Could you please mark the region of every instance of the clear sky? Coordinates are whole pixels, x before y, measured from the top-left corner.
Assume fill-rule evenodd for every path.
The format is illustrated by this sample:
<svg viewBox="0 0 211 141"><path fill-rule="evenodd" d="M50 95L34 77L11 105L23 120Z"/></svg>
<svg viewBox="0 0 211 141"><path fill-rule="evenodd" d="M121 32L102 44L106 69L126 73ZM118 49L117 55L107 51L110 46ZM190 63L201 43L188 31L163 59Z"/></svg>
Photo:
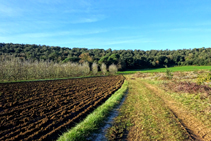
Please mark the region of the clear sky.
<svg viewBox="0 0 211 141"><path fill-rule="evenodd" d="M211 0L128 0L0 0L0 42L9 43L37 44L53 46L68 47L83 47L91 49L95 48L106 49L110 48L114 50L125 49L132 49L149 50L154 49L159 50L172 49L185 49L207 47L211 47Z"/></svg>

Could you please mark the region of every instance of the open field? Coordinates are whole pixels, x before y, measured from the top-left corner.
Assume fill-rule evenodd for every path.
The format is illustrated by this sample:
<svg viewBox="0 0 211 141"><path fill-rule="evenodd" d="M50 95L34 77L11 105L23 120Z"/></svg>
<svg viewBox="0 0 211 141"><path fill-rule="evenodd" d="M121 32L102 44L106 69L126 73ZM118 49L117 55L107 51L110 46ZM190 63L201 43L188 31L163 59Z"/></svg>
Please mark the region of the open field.
<svg viewBox="0 0 211 141"><path fill-rule="evenodd" d="M67 129L73 127L75 123L81 120L98 106L102 103L113 94L116 90L120 88L124 81L124 76L110 76L108 77L98 77L92 78L72 79L65 80L45 81L29 82L19 83L1 83L0 86L0 130L0 140L53 140L57 139L59 134L60 134Z"/></svg>
<svg viewBox="0 0 211 141"><path fill-rule="evenodd" d="M211 99L211 94L210 96L211 89L209 85L199 85L193 82L197 77L195 73L191 72L183 72L181 76L180 73L175 72L174 76L178 79L167 80L169 79L160 79L158 78L164 74L156 73L152 75L143 73L139 73L131 75L126 75L126 79L128 82L128 96L123 104L120 109L120 114L117 116L112 124L112 127L108 129L107 134L108 140L127 140L131 141L150 140L169 140L173 141L180 140L199 140L210 141L211 137L211 111L210 107ZM189 76L189 79L181 79L185 76Z"/></svg>
<svg viewBox="0 0 211 141"><path fill-rule="evenodd" d="M178 71L188 71L203 70L207 70L211 69L211 66L178 66L176 67L171 67L167 68L169 69L173 72ZM147 69L133 70L129 71L131 70L125 71L119 71L118 74L133 74L137 72L149 73L158 72L165 72L166 70L166 68L155 68L153 69Z"/></svg>
<svg viewBox="0 0 211 141"><path fill-rule="evenodd" d="M58 80L9 83L0 83L0 140L57 140L61 141L70 140L91 140L95 138L92 132L97 132L104 122L109 113L122 97L128 86L128 92L127 97L123 104L119 110L120 112L108 130L106 135L108 140L129 140L133 141L146 140L202 140L209 141L211 138L211 88L209 79L200 84L196 83L198 78L209 76L211 72L205 66L202 70L198 68L189 68L189 70L193 69L193 71L180 71L188 69L184 67L180 68L174 67L174 71L171 71L172 77L170 80L165 73L161 72L146 73L140 72L129 75L125 75L127 84L122 92L117 91L122 85L125 79L122 75L103 77L81 78ZM71 129L66 133L67 129ZM78 122L80 123L75 127Z"/></svg>

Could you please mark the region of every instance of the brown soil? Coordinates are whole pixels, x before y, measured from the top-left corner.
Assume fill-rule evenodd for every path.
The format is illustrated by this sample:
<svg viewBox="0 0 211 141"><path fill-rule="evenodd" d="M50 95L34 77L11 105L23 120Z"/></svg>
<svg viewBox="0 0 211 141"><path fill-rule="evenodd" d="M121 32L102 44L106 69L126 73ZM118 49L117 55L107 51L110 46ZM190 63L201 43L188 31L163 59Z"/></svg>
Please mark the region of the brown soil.
<svg viewBox="0 0 211 141"><path fill-rule="evenodd" d="M113 94L116 90L120 88L124 80L124 76L110 76L108 77L100 77L90 78L74 79L62 80L48 81L13 83L4 83L0 84L0 140L56 140L61 133L74 126L75 122L82 120L85 116L91 112L98 106Z"/></svg>
<svg viewBox="0 0 211 141"><path fill-rule="evenodd" d="M164 92L158 88L158 87L150 85L151 84L145 83L145 86L154 91L155 95L156 94L163 99L166 104L175 116L177 119L178 117L180 123L188 133L192 140L204 141L210 141L211 139L211 130L208 128L201 122L194 117L190 112L190 111L185 110L181 105L179 105L174 101L168 98L168 99L160 94Z"/></svg>

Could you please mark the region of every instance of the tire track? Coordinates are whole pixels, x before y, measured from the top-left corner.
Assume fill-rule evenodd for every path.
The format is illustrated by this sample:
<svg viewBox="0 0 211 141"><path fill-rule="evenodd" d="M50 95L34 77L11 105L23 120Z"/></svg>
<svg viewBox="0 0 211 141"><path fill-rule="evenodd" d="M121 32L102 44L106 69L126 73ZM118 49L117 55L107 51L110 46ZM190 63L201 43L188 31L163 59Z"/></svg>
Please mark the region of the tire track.
<svg viewBox="0 0 211 141"><path fill-rule="evenodd" d="M203 141L210 141L211 139L211 130L207 128L204 124L195 118L190 112L185 110L180 106L177 105L177 103L164 97L164 96L161 94L165 92L161 90L158 87L154 86L151 85L147 83L142 81L148 89L150 89L158 96L163 99L163 100L174 115L178 120L178 121L188 133L192 139L192 140Z"/></svg>

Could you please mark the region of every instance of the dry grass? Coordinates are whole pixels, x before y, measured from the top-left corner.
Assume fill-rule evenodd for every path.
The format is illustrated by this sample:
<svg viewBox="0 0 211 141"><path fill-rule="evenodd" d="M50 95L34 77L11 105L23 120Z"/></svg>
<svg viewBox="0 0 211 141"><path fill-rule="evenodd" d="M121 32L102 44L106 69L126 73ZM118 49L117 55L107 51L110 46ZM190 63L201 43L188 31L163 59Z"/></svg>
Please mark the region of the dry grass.
<svg viewBox="0 0 211 141"><path fill-rule="evenodd" d="M173 76L171 80L176 81L174 80L186 81L193 82L197 82L197 78L200 76L206 75L207 74L211 72L208 70L196 70L194 71L189 71L185 72L183 71L171 72L172 76ZM166 74L166 73L161 72L145 73L137 72L133 74L133 77L138 78L142 78L150 80L169 80L167 75Z"/></svg>

